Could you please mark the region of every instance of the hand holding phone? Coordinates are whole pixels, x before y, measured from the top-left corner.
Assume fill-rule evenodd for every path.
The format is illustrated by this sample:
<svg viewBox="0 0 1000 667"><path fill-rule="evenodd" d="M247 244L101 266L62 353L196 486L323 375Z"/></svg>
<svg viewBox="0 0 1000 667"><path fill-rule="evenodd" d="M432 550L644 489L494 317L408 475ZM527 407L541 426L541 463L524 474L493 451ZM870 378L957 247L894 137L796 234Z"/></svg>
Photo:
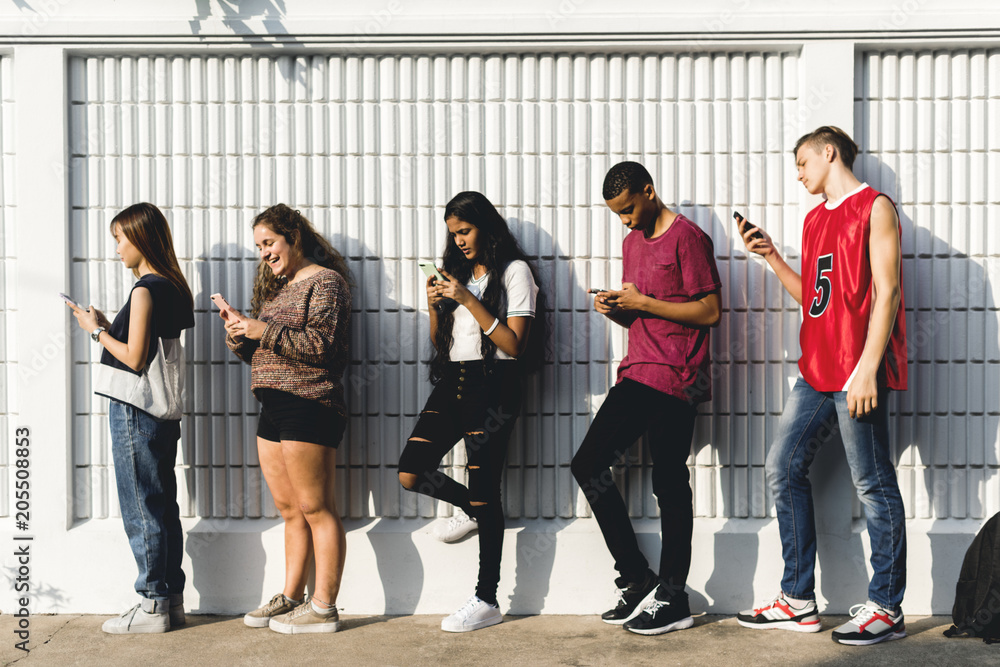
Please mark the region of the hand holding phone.
<svg viewBox="0 0 1000 667"><path fill-rule="evenodd" d="M232 307L220 293L211 294L211 299L220 310L220 315L224 320L228 322L232 320L238 321L242 319L241 315Z"/></svg>
<svg viewBox="0 0 1000 667"><path fill-rule="evenodd" d="M87 311L88 309L77 303L70 297L66 294L60 292L59 295L67 304L76 309Z"/></svg>
<svg viewBox="0 0 1000 667"><path fill-rule="evenodd" d="M436 281L447 282L447 279L438 270L432 262L418 262L419 267L428 278L433 277Z"/></svg>
<svg viewBox="0 0 1000 667"><path fill-rule="evenodd" d="M750 224L739 212L734 212L733 217L736 220L739 232L742 238ZM757 240L759 239L763 241L764 237L758 226L758 230L749 236L749 241Z"/></svg>

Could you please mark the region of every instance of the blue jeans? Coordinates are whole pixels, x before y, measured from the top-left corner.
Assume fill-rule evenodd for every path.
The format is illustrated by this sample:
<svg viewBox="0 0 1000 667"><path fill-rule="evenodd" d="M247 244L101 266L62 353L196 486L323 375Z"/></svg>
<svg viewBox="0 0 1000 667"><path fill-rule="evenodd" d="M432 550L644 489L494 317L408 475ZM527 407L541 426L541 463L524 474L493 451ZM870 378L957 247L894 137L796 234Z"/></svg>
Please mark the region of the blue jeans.
<svg viewBox="0 0 1000 667"><path fill-rule="evenodd" d="M180 426L179 420L159 420L133 406L111 399L109 410L113 456L120 507L125 529L139 572L135 587L137 594L156 603L152 606L158 610L161 602L167 610L169 595L182 594L186 578L181 568L183 553L183 537L176 498L177 487L174 469Z"/></svg>
<svg viewBox="0 0 1000 667"><path fill-rule="evenodd" d="M864 506L871 545L871 562L874 573L869 586L869 598L886 609L894 610L900 607L905 587L906 571L905 514L894 467L890 458L889 443L887 393L880 394L877 410L862 418L850 419L845 392L818 392L800 377L786 402L776 438L767 456L766 471L778 519L784 565L782 592L791 598L814 600L816 545L816 534L809 469L819 448L840 433L855 487Z"/></svg>

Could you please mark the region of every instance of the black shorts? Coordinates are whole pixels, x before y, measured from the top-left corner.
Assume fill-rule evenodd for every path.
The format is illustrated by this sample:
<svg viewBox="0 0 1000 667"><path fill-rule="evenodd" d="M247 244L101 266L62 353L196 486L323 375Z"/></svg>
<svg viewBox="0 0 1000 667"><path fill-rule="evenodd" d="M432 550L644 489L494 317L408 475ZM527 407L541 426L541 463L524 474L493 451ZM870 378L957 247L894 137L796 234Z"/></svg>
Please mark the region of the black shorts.
<svg viewBox="0 0 1000 667"><path fill-rule="evenodd" d="M261 403L261 408L256 435L260 438L274 442L291 440L312 443L335 448L339 445L346 427L346 419L333 408L313 400L306 399L283 391L263 388L254 392Z"/></svg>

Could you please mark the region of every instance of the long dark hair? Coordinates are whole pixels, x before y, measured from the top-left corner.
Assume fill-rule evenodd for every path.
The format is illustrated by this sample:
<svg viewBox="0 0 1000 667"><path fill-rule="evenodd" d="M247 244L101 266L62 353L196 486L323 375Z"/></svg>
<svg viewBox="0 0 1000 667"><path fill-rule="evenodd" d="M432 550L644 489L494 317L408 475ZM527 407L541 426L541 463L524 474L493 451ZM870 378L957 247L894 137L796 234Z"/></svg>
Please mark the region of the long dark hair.
<svg viewBox="0 0 1000 667"><path fill-rule="evenodd" d="M443 268L462 284L467 284L472 277L474 265L479 263L484 265L490 278L480 300L490 313L499 316L502 299L504 271L511 262L522 259L528 266L536 285L540 285L537 270L511 233L505 220L487 198L479 192L466 191L458 194L445 206L444 221L454 217L475 226L478 231L478 252L475 261L467 259L450 238L446 241L443 257ZM543 363L546 328L546 317L543 294L540 289L536 302L536 315L530 329L527 348L518 358L520 369L527 374L534 371ZM454 308L453 303L450 308L445 307L439 315L430 372L431 381L436 384L443 376L445 365L448 361L453 340ZM481 332L481 348L484 360L489 362L495 358L497 347L485 334Z"/></svg>
<svg viewBox="0 0 1000 667"><path fill-rule="evenodd" d="M351 275L344 258L333 246L314 229L309 221L298 211L284 204L278 204L268 208L256 216L251 224L252 229L262 225L285 238L289 245L300 248L304 257L320 265L335 271L345 278L348 283L352 284ZM258 317L266 301L274 297L287 281L287 278L275 276L265 262L260 261L254 282L251 303L251 317Z"/></svg>
<svg viewBox="0 0 1000 667"><path fill-rule="evenodd" d="M189 307L193 308L192 292L179 266L174 249L170 229L164 214L152 203L137 203L126 208L117 214L110 223L110 231L114 237L116 225L120 226L121 232L125 237L142 255L154 273L167 279L186 298ZM139 275L137 268L132 271L137 279Z"/></svg>

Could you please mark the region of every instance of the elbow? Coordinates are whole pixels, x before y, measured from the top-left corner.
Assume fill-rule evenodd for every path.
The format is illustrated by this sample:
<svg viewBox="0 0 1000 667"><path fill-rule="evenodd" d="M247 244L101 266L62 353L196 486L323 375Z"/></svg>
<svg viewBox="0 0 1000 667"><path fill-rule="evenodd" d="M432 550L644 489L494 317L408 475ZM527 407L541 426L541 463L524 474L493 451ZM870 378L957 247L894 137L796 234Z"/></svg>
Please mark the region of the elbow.
<svg viewBox="0 0 1000 667"><path fill-rule="evenodd" d="M145 366L145 359L139 359L137 360L129 360L125 362L128 367L137 373L141 373Z"/></svg>
<svg viewBox="0 0 1000 667"><path fill-rule="evenodd" d="M722 314L720 305L709 308L703 321L703 325L708 327L715 328L719 326Z"/></svg>
<svg viewBox="0 0 1000 667"><path fill-rule="evenodd" d="M898 282L884 287L880 290L876 287L873 306L881 305L888 310L895 313L898 309L902 299L902 293Z"/></svg>
<svg viewBox="0 0 1000 667"><path fill-rule="evenodd" d="M889 297L890 303L894 309L898 308L898 307L901 302L902 294L900 286L895 283L889 291Z"/></svg>
<svg viewBox="0 0 1000 667"><path fill-rule="evenodd" d="M520 358L525 352L528 346L528 338L526 335L523 339L519 339L512 350L505 350L503 351L514 359Z"/></svg>

